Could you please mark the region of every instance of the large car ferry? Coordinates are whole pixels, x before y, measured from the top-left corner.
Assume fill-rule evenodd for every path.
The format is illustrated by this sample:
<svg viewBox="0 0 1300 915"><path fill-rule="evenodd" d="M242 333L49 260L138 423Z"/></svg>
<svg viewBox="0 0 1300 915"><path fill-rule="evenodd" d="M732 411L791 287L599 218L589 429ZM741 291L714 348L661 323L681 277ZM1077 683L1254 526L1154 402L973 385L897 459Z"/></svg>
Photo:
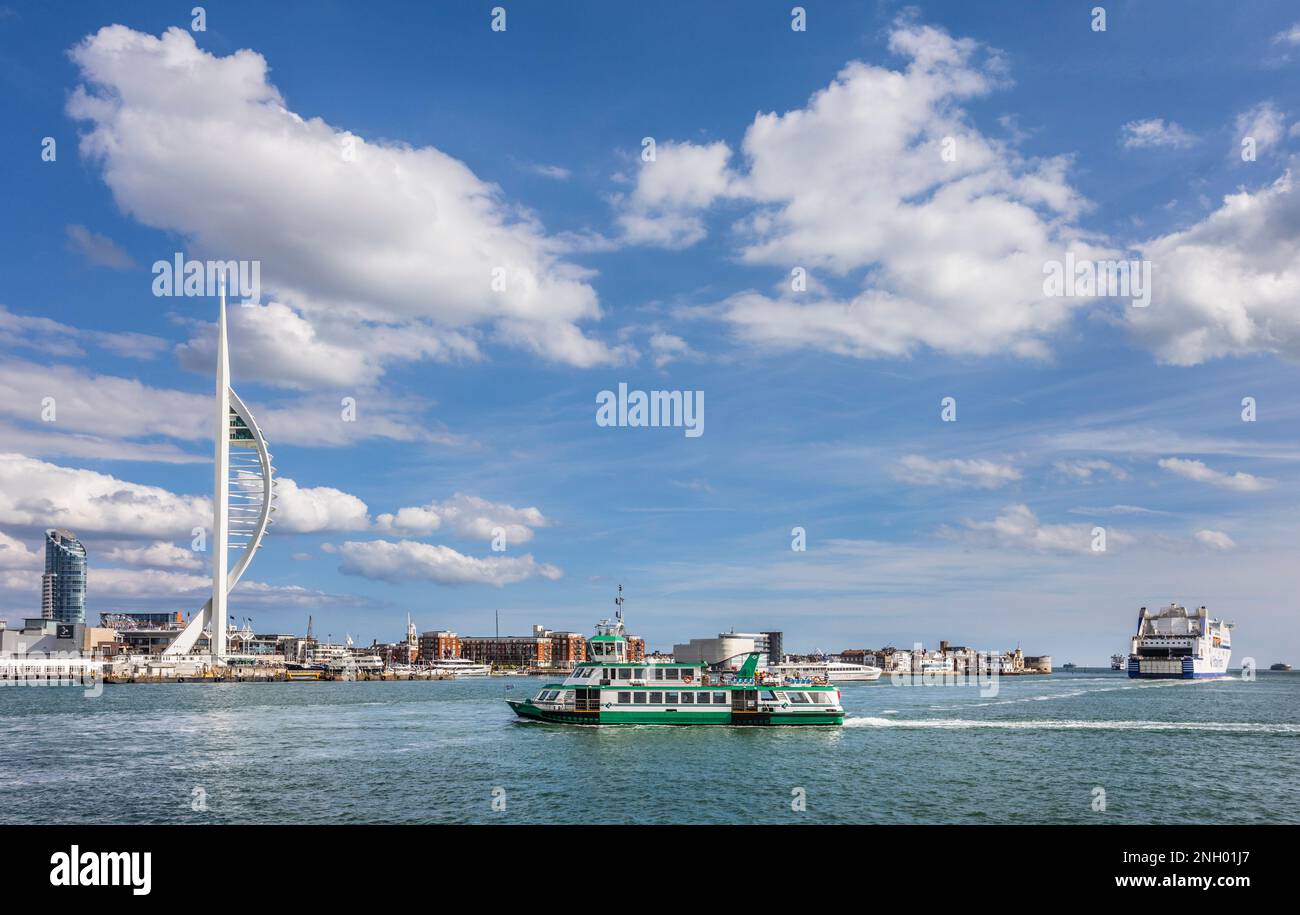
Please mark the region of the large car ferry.
<svg viewBox="0 0 1300 915"><path fill-rule="evenodd" d="M1211 619L1204 605L1191 613L1179 604L1171 604L1153 615L1144 607L1140 609L1137 632L1131 641L1131 650L1127 660L1127 670L1130 678L1189 679L1219 677L1226 675L1231 654L1231 632L1234 625L1219 619Z"/></svg>
<svg viewBox="0 0 1300 915"><path fill-rule="evenodd" d="M635 724L695 725L842 725L844 717L838 689L823 678L782 678L758 672L759 653L750 654L736 675L710 674L706 665L686 663L652 663L629 660L621 608L615 622L602 620L590 641L591 659L576 665L570 676L560 683L546 685L531 699L506 701L520 717L555 723L587 725Z"/></svg>

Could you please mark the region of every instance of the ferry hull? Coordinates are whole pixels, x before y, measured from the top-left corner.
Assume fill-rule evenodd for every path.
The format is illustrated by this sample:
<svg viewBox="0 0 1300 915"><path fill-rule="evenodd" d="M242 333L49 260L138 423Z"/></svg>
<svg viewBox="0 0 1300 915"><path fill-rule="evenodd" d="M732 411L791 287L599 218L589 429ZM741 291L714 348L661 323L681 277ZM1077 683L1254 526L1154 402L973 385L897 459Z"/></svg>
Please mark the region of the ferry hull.
<svg viewBox="0 0 1300 915"><path fill-rule="evenodd" d="M1227 675L1228 657L1226 656L1208 659L1187 657L1177 661L1169 661L1161 659L1143 659L1136 657L1129 657L1127 675L1132 679L1205 679L1220 678Z"/></svg>
<svg viewBox="0 0 1300 915"><path fill-rule="evenodd" d="M729 709L706 712L665 712L575 711L542 709L525 700L506 700L519 717L552 723L590 725L650 724L674 726L707 725L770 726L824 726L843 725L843 710L772 713L733 711Z"/></svg>

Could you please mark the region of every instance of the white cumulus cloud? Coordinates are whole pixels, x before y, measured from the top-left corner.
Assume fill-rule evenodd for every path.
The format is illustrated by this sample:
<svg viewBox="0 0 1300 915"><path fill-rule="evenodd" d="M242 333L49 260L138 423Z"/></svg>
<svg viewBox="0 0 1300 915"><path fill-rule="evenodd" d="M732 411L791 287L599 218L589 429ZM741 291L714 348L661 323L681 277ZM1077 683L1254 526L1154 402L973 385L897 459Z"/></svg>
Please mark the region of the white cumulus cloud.
<svg viewBox="0 0 1300 915"><path fill-rule="evenodd" d="M371 525L366 502L353 495L332 487L301 487L292 478L282 477L277 480L273 533L311 533L327 531L344 531L363 530Z"/></svg>
<svg viewBox="0 0 1300 915"><path fill-rule="evenodd" d="M138 567L164 569L200 570L207 566L206 554L183 548L166 541L156 541L145 546L138 547L120 546L108 550L103 556L106 561Z"/></svg>
<svg viewBox="0 0 1300 915"><path fill-rule="evenodd" d="M501 528L505 533L507 544L527 542L533 538L534 529L548 526L549 522L538 508L532 507L519 508L503 503L497 503L457 492L449 499L440 502L434 501L422 506L404 507L393 513L380 514L376 519L375 526L378 530L410 535L425 535L439 529L445 524L457 534L469 538L486 541L492 539L494 529Z"/></svg>
<svg viewBox="0 0 1300 915"><path fill-rule="evenodd" d="M1195 143L1195 137L1174 121L1167 122L1160 118L1126 122L1121 129L1121 143L1126 149L1145 148L1172 148L1176 149L1189 147Z"/></svg>
<svg viewBox="0 0 1300 915"><path fill-rule="evenodd" d="M1125 309L1132 333L1155 353L1160 361L1177 365L1197 365L1213 358L1269 353L1300 360L1300 310L1294 306L1300 299L1300 237L1295 228L1300 222L1300 193L1289 171L1265 188L1227 195L1218 209L1188 229L1156 238L1139 247L1143 257L1154 263L1152 301L1150 307Z"/></svg>
<svg viewBox="0 0 1300 915"><path fill-rule="evenodd" d="M967 520L965 524L969 531L995 545L1007 548L1040 552L1103 555L1102 551L1093 549L1094 537L1092 524L1044 524L1026 504L1007 505L996 518L990 521ZM1132 536L1118 531L1108 530L1106 534L1106 546L1131 543Z"/></svg>
<svg viewBox="0 0 1300 915"><path fill-rule="evenodd" d="M514 557L501 556L479 557L468 556L448 547L407 540L397 541L374 540L370 541L349 541L336 545L327 545L322 549L340 556L339 570L345 574L391 582L428 581L443 585L486 584L499 587L534 577L556 580L563 574L556 566L536 562L530 554Z"/></svg>
<svg viewBox="0 0 1300 915"><path fill-rule="evenodd" d="M320 118L297 114L268 78L268 61L251 49L218 56L198 48L190 32L173 27L159 37L114 24L87 37L70 52L83 80L69 99L68 112L86 128L81 141L82 154L99 165L118 205L140 222L187 238L192 256L261 261L262 284L325 334L327 314L332 337L319 342L367 349L371 327L400 329L429 338L434 329L502 328L502 340L525 345L549 359L579 365L613 362L625 356L586 336L577 325L602 315L586 271L557 257L556 245L532 214L506 200L499 187L479 178L462 162L436 149L363 138ZM497 292L491 286L497 269L506 284ZM274 382L273 365L264 376Z"/></svg>
<svg viewBox="0 0 1300 915"><path fill-rule="evenodd" d="M1257 492L1265 490L1275 485L1275 481L1243 472L1228 473L1210 468L1203 461L1177 458L1165 458L1158 462L1160 467L1184 478L1239 492Z"/></svg>
<svg viewBox="0 0 1300 915"><path fill-rule="evenodd" d="M744 291L726 299L717 311L743 341L771 349L814 348L862 358L905 355L921 346L959 354L1009 353L1036 358L1047 356L1046 336L1061 328L1087 299L1045 295L1043 266L1072 252L1081 260L1106 256L1105 250L1089 243L1072 223L1085 204L1066 179L1068 159L1027 160L1009 142L980 133L963 105L985 97L1007 82L1002 56L972 40L900 20L890 35L890 49L905 62L899 70L852 61L801 109L758 114L745 132L740 163L730 170L728 150L719 143L688 149L699 164L700 179L673 195L660 179L663 160L642 165L633 199L656 200L668 219L667 240L679 244L702 236L701 209L722 197L750 209L733 227L744 262L777 267L787 276L793 264L859 286L856 294L831 295L812 282L805 293ZM669 150L684 157L688 143Z"/></svg>

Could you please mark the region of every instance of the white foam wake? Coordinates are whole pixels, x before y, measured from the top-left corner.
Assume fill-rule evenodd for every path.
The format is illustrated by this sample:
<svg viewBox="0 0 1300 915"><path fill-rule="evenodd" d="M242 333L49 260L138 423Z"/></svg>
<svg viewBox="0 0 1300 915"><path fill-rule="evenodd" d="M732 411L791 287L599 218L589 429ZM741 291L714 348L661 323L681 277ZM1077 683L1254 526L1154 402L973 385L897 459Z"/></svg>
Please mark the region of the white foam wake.
<svg viewBox="0 0 1300 915"><path fill-rule="evenodd" d="M1097 730L1120 731L1200 731L1226 733L1300 734L1300 724L1281 723L1225 722L1184 722L1133 720L1096 720L1046 719L1033 720L963 719L915 719L905 720L875 717L854 717L845 717L844 727L912 728L917 729L1001 729L1024 730Z"/></svg>

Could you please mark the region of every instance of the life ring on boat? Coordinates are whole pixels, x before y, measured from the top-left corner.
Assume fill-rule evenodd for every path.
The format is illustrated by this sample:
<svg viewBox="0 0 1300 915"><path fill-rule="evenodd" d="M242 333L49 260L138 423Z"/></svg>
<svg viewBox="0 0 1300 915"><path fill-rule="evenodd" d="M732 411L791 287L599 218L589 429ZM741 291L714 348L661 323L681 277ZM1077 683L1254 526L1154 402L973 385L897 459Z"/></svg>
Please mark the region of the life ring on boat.
<svg viewBox="0 0 1300 915"><path fill-rule="evenodd" d="M689 684L693 682L693 677L690 675L684 675L682 679L684 683Z"/></svg>

